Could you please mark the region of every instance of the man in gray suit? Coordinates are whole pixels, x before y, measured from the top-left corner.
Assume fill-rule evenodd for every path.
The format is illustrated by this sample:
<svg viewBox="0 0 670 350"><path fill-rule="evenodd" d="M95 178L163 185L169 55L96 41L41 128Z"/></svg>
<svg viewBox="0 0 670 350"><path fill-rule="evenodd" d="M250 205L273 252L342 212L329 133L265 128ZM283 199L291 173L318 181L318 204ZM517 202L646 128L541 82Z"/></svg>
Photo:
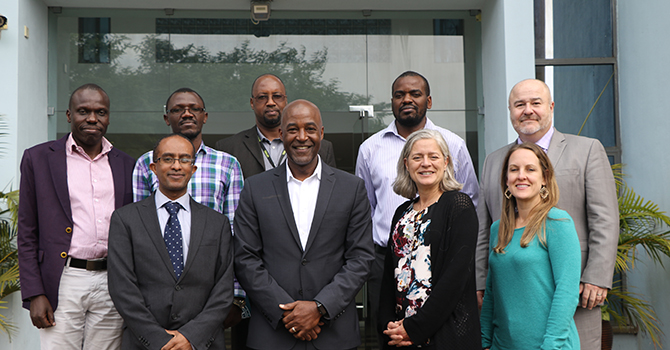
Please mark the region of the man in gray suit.
<svg viewBox="0 0 670 350"><path fill-rule="evenodd" d="M611 285L618 241L618 207L613 176L605 150L599 140L561 133L552 127L554 103L551 98L549 89L544 82L532 78L520 82L511 90L509 100L510 119L519 136L516 142L534 142L546 151L553 165L560 192L558 207L567 211L574 221L581 245L582 257L582 272L580 288L580 305L574 315L579 334L582 350L600 349L601 327L601 312L597 305L603 302ZM500 219L503 190L499 187L503 160L512 143L488 155L485 160L480 178L480 202L478 209L480 227L477 252L477 284L480 307L485 288L488 265L490 227L492 222Z"/></svg>
<svg viewBox="0 0 670 350"><path fill-rule="evenodd" d="M243 176L246 178L278 166L285 160L286 154L279 133L282 112L288 102L284 84L280 78L272 74L263 74L257 78L252 85L250 105L255 115L255 126L224 139L217 141L215 148L235 156L242 167ZM332 143L327 140L322 140L319 154L322 160L335 169L336 165Z"/></svg>
<svg viewBox="0 0 670 350"><path fill-rule="evenodd" d="M110 224L108 270L110 295L125 324L122 340L122 349L224 349L223 322L231 307L233 299L233 259L230 226L227 217L193 200L187 193L188 182L197 168L194 164L195 148L187 138L177 133L162 139L153 151L154 159L149 168L157 175L159 187L150 197L119 209L113 213Z"/></svg>
<svg viewBox="0 0 670 350"><path fill-rule="evenodd" d="M324 132L319 110L313 103L303 100L291 102L284 110L280 132L287 155L286 164L247 179L239 203L234 223L235 267L238 279L250 299L252 309L247 346L256 349L352 349L360 344L357 312L354 298L367 278L371 263L374 259L369 204L363 180L329 166L317 155Z"/></svg>

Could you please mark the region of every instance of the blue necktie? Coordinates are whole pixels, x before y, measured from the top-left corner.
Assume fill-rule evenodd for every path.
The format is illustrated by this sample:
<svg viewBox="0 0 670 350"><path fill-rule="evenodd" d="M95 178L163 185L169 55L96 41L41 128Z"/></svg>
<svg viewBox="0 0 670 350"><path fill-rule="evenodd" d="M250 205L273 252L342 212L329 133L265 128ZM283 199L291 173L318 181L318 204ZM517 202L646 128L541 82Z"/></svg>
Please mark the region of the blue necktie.
<svg viewBox="0 0 670 350"><path fill-rule="evenodd" d="M168 253L170 257L177 280L179 279L184 267L183 258L183 249L181 225L180 225L177 214L181 207L180 203L174 202L167 202L164 206L170 216L167 222L164 233L164 239Z"/></svg>

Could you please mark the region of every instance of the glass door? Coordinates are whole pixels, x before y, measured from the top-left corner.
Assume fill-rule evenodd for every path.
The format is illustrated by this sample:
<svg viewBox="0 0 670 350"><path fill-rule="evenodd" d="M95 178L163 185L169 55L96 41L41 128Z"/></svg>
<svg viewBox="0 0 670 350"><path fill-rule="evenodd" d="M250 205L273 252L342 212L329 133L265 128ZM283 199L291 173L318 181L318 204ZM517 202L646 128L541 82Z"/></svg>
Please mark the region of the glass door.
<svg viewBox="0 0 670 350"><path fill-rule="evenodd" d="M333 143L338 168L353 173L359 146L365 139L394 121L391 105L391 86L396 77L407 70L415 70L428 78L433 105L426 115L436 124L452 131L468 141L474 164L477 164L477 112L470 102L466 108L466 90L470 92L469 101L475 101L476 82L466 80L478 60L471 57L466 68L464 28L477 22L468 12L376 12L365 18L360 11L338 12L273 12L273 19L253 25L247 12L222 12L190 11L184 17L167 16L161 11L64 9L60 15L51 15L56 32L51 34L50 51L54 79L50 80L50 90L57 113L56 137L70 131L65 115L71 91L85 83L96 83L107 91L111 100L111 121L107 135L116 147L136 158L149 150L160 137L171 132L163 120L163 106L171 92L182 87L189 87L199 92L205 102L210 117L202 132L205 143L212 146L219 140L251 127L256 122L249 103L252 81L261 74L272 73L284 80L289 100L308 99L320 108L325 128L325 138ZM362 330L363 348L376 349L375 326L367 322ZM374 117L360 119L358 111L350 112L351 105L370 105L374 111ZM367 316L364 288L357 298L361 316Z"/></svg>

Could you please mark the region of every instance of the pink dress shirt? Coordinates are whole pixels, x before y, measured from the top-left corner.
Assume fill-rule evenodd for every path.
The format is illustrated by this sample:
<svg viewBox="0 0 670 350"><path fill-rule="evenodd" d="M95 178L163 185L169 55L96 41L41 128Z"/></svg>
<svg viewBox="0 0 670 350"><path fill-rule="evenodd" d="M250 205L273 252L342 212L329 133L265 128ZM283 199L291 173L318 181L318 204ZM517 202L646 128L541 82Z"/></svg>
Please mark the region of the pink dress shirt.
<svg viewBox="0 0 670 350"><path fill-rule="evenodd" d="M111 214L115 209L114 184L112 172L108 159L108 154L113 147L110 142L103 137L102 142L102 152L92 160L81 147L77 145L70 134L66 142L66 159L68 188L72 212L73 228L69 255L75 258L89 260L107 257L108 235Z"/></svg>

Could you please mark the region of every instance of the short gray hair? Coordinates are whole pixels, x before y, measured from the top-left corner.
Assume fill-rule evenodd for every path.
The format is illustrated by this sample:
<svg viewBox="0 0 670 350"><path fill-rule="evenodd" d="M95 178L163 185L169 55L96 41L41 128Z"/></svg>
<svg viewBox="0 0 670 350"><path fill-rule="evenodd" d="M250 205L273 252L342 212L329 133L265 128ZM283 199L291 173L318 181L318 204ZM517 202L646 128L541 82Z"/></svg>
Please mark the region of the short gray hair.
<svg viewBox="0 0 670 350"><path fill-rule="evenodd" d="M429 129L421 129L411 134L408 138L401 152L397 165L397 177L393 184L393 189L395 193L406 198L411 199L415 198L418 191L417 186L411 178L404 162L409 156L414 145L418 140L429 139L435 140L442 153L443 157L448 160L447 168L444 173L444 177L440 183L440 190L444 192L462 189L463 185L456 181L454 174L453 159L452 159L446 142L442 136L438 131Z"/></svg>

